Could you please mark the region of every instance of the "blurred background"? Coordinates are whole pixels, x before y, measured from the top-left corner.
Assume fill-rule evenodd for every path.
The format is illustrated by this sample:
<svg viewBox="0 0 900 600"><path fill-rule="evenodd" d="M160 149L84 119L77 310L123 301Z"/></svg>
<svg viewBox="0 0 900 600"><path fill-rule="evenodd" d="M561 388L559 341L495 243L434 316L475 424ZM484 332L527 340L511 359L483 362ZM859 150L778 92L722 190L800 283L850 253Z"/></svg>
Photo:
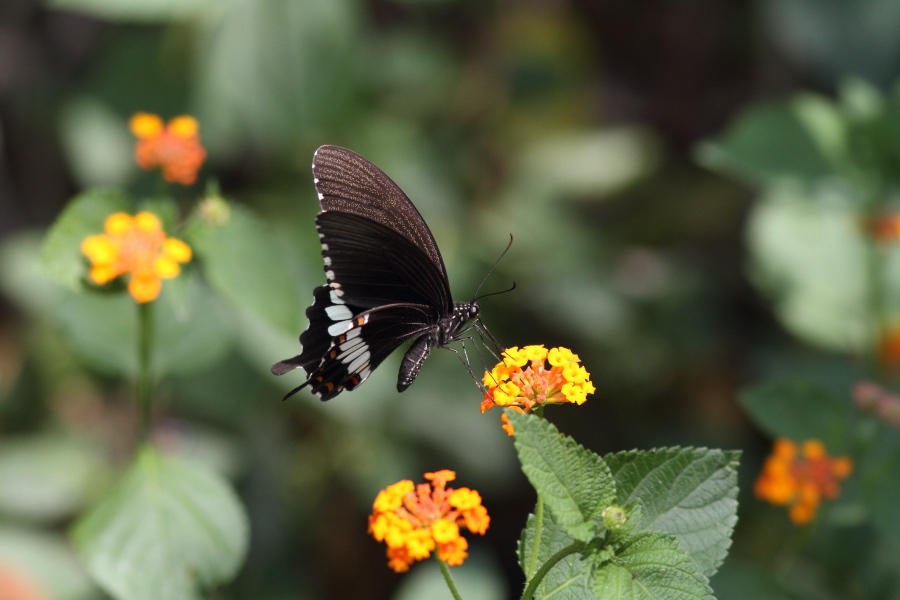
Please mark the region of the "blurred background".
<svg viewBox="0 0 900 600"><path fill-rule="evenodd" d="M515 559L516 539L535 501L496 413L479 414L480 393L451 352L434 353L411 388L401 396L394 389L400 353L385 362L363 387L323 405L307 392L281 403L300 376L271 377L270 364L297 353L313 288L324 281L314 218L318 208L309 167L314 149L323 144L345 145L371 160L402 186L429 224L444 255L456 300L468 300L513 233L516 241L481 291L517 290L482 301L482 319L505 345L564 345L580 355L598 389L586 404L547 411L561 429L598 453L673 445L743 448L740 519L731 556L711 583L719 598L754 598L753 583L791 527L783 511L755 501L751 487L770 442L749 423L736 401L740 388L779 370L842 373L854 367L827 344L792 335L749 275L746 227L756 201L754 187L717 169L715 145L741 113L809 91L832 97L851 78L876 90L889 91L900 69L900 3L889 0L503 0L2 0L0 11L0 552L36 567L50 598L102 599L68 551L67 529L73 518L96 500L127 461L133 446L132 364L121 356L110 315L71 299L41 272L39 253L44 232L76 193L93 186L119 186L140 197L155 193L156 179L135 166L128 117L138 111L197 117L209 158L195 187L170 190L188 214L213 178L223 196L257 216L258 243L222 249L237 264L247 252L264 253L282 286L277 301L253 311L239 298L208 294L205 318L187 323L192 340L162 374L155 438L163 446L209 463L235 483L252 521L250 554L237 579L214 597L259 599L428 598L436 570L426 563L401 576L386 569L383 547L366 535L366 515L379 488L442 467L458 471L457 485L479 489L493 521L486 537L472 540L472 558L457 572L466 598L518 598L523 580ZM744 133L751 141L783 127L776 118Z"/></svg>

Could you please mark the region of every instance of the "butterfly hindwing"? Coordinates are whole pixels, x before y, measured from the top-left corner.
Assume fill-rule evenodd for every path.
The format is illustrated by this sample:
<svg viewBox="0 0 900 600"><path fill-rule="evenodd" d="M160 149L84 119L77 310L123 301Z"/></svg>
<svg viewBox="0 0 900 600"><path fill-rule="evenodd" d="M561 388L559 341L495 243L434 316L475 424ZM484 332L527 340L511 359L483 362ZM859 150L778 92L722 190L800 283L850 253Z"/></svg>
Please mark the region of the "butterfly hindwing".
<svg viewBox="0 0 900 600"><path fill-rule="evenodd" d="M352 390L362 383L375 368L404 341L428 331L431 326L429 322L434 319L433 311L429 306L412 304L392 304L365 311L346 323L339 324L347 329L332 338L329 347L322 355L320 363L309 372L308 382L312 391L327 401L344 390Z"/></svg>

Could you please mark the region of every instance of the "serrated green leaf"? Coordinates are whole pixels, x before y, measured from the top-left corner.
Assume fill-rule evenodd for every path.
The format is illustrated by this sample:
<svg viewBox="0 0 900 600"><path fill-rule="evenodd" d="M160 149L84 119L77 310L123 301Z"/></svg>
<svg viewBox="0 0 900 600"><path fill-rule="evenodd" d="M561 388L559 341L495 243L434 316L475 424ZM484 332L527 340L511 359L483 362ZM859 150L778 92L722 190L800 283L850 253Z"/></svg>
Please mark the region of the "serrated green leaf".
<svg viewBox="0 0 900 600"><path fill-rule="evenodd" d="M239 500L227 484L215 474L185 461L165 456L151 448L144 448L122 480L102 502L77 523L73 531L73 541L91 576L111 595L120 600L199 600L205 596L201 592L231 579L241 564L247 550L248 522Z"/></svg>
<svg viewBox="0 0 900 600"><path fill-rule="evenodd" d="M623 505L637 500L641 506L641 521L637 531L657 531L674 535L706 576L711 576L724 559L730 546L732 532L737 520L737 469L740 452L689 448L673 448L645 451L633 451L611 454L604 457L616 481L617 501Z"/></svg>
<svg viewBox="0 0 900 600"><path fill-rule="evenodd" d="M88 272L88 262L81 252L81 243L89 236L104 233L103 225L107 216L116 212L131 210L131 203L125 194L117 190L93 189L76 196L63 211L48 232L41 253L41 260L44 270L57 281L72 290L82 289L82 283Z"/></svg>
<svg viewBox="0 0 900 600"><path fill-rule="evenodd" d="M248 311L279 329L295 333L298 328L302 303L291 273L281 258L280 250L263 222L243 207L232 204L227 207L222 223L197 218L186 232L212 286L235 305Z"/></svg>
<svg viewBox="0 0 900 600"><path fill-rule="evenodd" d="M609 469L601 457L580 446L571 438L563 435L549 422L536 416L507 411L515 432L514 443L524 472L560 525L573 538L583 541L591 540L600 527L598 515L615 500L616 490Z"/></svg>
<svg viewBox="0 0 900 600"><path fill-rule="evenodd" d="M709 600L713 598L707 579L687 554L682 551L676 539L672 536L656 532L642 532L634 535L617 549L615 558L596 569L593 574L593 590L597 599L635 600Z"/></svg>
<svg viewBox="0 0 900 600"><path fill-rule="evenodd" d="M849 450L847 445L853 438L851 434L855 426L857 414L849 398L841 398L815 383L801 380L771 381L740 393L739 401L752 417L755 423L773 437L786 437L799 443L814 438L820 440L831 454L843 453Z"/></svg>
<svg viewBox="0 0 900 600"><path fill-rule="evenodd" d="M518 550L519 563L527 579L531 578L536 570L554 555L575 542L555 520L549 511L544 511L541 533L536 549L537 517L530 514L519 541ZM583 600L592 596L591 585L588 571L582 562L580 552L564 557L548 572L536 590L535 599L553 598L555 600Z"/></svg>

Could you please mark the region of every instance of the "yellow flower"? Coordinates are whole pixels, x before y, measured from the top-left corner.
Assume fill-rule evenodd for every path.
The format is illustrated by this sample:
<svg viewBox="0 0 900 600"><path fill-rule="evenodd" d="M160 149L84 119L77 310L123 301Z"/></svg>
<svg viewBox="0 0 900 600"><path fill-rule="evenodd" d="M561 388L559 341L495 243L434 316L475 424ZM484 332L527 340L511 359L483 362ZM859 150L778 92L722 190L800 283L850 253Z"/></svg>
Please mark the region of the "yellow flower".
<svg viewBox="0 0 900 600"><path fill-rule="evenodd" d="M199 140L199 123L192 117L183 115L173 118L165 127L160 116L147 113L136 113L130 120L129 125L137 140L135 147L135 160L142 169L151 170L158 167L162 169L163 176L166 181L188 185L194 184L198 171L208 155Z"/></svg>
<svg viewBox="0 0 900 600"><path fill-rule="evenodd" d="M777 505L790 505L789 515L794 524L801 525L813 520L822 499L835 499L840 493L839 481L849 476L853 469L852 461L847 457L829 457L823 444L817 440L805 441L800 448L790 440L782 438L775 441L772 454L766 459L762 471L754 484L754 490L757 497Z"/></svg>
<svg viewBox="0 0 900 600"><path fill-rule="evenodd" d="M140 212L133 216L126 213L116 213L107 217L104 224L105 233L87 237L82 243L81 252L89 259L91 266L89 277L95 284L102 285L125 274L131 274L127 289L138 303L149 302L157 298L161 290L162 280L176 277L181 271L180 263L188 263L192 257L191 247L176 238L167 238L159 218L148 212Z"/></svg>
<svg viewBox="0 0 900 600"><path fill-rule="evenodd" d="M590 380L590 373L580 364L580 358L569 349L561 347L552 348L548 350L541 345L534 345L521 348L513 347L503 351L503 360L489 372L485 372L483 380L486 390L480 411L485 412L495 406L510 407L522 412L529 412L539 405L568 402L580 405L586 401L588 394L594 393L596 389ZM513 430L505 414L501 419L508 434L513 436Z"/></svg>
<svg viewBox="0 0 900 600"><path fill-rule="evenodd" d="M373 512L369 518L369 532L377 541L386 543L387 548L388 566L398 573L407 571L411 564L428 557L437 548L436 556L452 566L461 565L467 556L468 543L460 534L460 528L464 527L473 533L484 534L489 524L489 517L477 491L466 488L455 490L446 487L447 482L454 480L457 474L449 469L424 474L430 482L414 486L411 481L405 480L387 487L378 494L373 504Z"/></svg>

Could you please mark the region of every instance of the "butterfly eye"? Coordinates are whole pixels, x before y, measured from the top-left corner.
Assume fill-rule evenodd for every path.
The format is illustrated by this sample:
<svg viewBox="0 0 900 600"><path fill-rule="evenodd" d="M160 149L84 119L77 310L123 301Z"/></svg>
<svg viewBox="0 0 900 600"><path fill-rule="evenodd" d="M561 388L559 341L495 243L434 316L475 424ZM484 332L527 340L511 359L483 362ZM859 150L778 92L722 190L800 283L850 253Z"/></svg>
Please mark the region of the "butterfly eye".
<svg viewBox="0 0 900 600"><path fill-rule="evenodd" d="M480 309L478 305L473 304L469 309L469 318L472 319L476 318L479 314Z"/></svg>

